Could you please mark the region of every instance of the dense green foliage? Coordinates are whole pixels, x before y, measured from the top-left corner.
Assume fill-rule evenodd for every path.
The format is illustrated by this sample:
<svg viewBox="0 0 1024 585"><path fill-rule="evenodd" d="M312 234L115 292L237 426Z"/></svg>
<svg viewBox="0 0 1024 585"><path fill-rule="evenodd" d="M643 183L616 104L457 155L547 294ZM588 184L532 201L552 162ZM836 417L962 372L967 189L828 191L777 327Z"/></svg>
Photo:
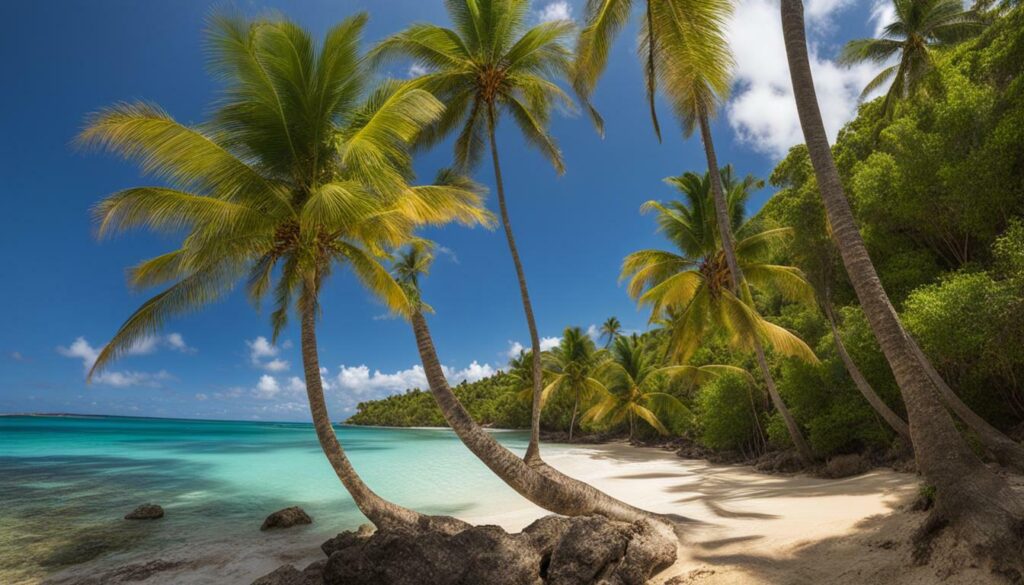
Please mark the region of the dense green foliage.
<svg viewBox="0 0 1024 585"><path fill-rule="evenodd" d="M858 116L842 130L834 147L836 162L872 258L901 318L945 379L970 407L1001 429L1010 430L1024 422L1024 118L1024 9L1017 7L994 19L971 40L948 48L934 47L926 92L915 92L897 101L886 115L882 97L861 106ZM813 287L818 306L795 303L769 288L755 292L758 314L804 339L821 363L768 355L781 394L817 456L889 449L897 438L856 389L838 353L823 307L832 306L844 346L875 392L901 417L907 416L895 381L857 302L831 240L806 147L796 146L769 177L776 192L740 236L786 227L795 234L766 259L770 264L798 267ZM692 418L667 421L668 429L713 449L745 452L790 445L785 426L769 404L761 378L722 374L699 383L673 379L664 390L678 399ZM526 405L516 393L524 388L503 375L460 387L458 391L480 423L523 428L528 422ZM351 422L366 424L443 424L426 393L414 392L363 405ZM728 364L755 372L754 359L721 340L703 339L686 364ZM545 408L543 423L548 430L567 430L573 401L553 399ZM645 352L665 366L669 335L656 326L639 338ZM628 424L607 425L584 419L582 430L628 432ZM644 424L637 434L654 438L655 430Z"/></svg>

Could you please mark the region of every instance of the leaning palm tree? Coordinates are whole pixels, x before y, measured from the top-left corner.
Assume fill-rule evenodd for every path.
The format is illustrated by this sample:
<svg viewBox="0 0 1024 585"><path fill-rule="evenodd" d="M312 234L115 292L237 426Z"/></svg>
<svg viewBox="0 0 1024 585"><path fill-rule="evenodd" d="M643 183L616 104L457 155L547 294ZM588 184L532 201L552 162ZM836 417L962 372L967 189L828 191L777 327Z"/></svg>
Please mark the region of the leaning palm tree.
<svg viewBox="0 0 1024 585"><path fill-rule="evenodd" d="M528 143L542 153L560 174L564 171L563 156L547 129L553 104L572 109L573 101L556 83L568 77L571 66L571 53L565 41L574 27L570 21L554 21L527 28L531 0L449 0L445 3L455 29L428 24L417 24L382 41L373 52L378 59L410 58L426 72L411 82L439 97L447 106L444 114L423 137L423 144L434 143L455 132L454 156L457 167L462 170L472 169L490 149L502 224L514 266L531 341L534 391L530 441L525 457L528 461L539 459L541 359L540 341L523 267L516 244L507 205L496 135L501 115L506 114L516 125Z"/></svg>
<svg viewBox="0 0 1024 585"><path fill-rule="evenodd" d="M629 337L618 337L610 351L611 358L601 365L596 375L601 384L600 391L601 399L584 413L583 421L616 425L627 422L630 441L634 438L638 420L644 421L662 435L669 433L661 418L679 419L692 417L688 410L675 396L663 391L663 385L669 374L680 373L684 370L696 374L700 372L709 373L713 370L696 368L689 366L672 366L668 369L660 367L655 355L646 349L636 335Z"/></svg>
<svg viewBox="0 0 1024 585"><path fill-rule="evenodd" d="M419 290L419 279L429 268L431 257L428 247L418 251L408 250L400 259L394 272L411 302L411 309L406 315L411 323L429 387L446 421L469 450L510 487L534 504L553 512L569 516L598 514L610 518L629 522L644 518L655 518L672 522L682 520L679 516L656 515L615 499L587 484L565 475L541 461L528 463L494 439L490 434L476 423L451 389L438 358L424 313L429 310ZM420 255L419 259L407 259L410 253Z"/></svg>
<svg viewBox="0 0 1024 585"><path fill-rule="evenodd" d="M730 92L733 59L726 38L726 25L732 13L732 3L727 0L646 0L644 17L640 29L640 52L645 62L644 70L652 122L660 141L660 131L655 108L655 95L660 90L672 106L686 136L690 136L698 127L706 158L714 213L725 270L725 284L736 298L749 300L750 293L731 233L730 209L709 123ZM574 88L587 103L605 67L611 43L630 16L632 0L594 0L588 4L586 23L578 38ZM810 451L791 419L787 417L786 422L803 459L809 463ZM748 337L763 372L768 368L760 336L755 335ZM775 383L768 381L770 392Z"/></svg>
<svg viewBox="0 0 1024 585"><path fill-rule="evenodd" d="M1024 522L1024 501L1002 477L984 465L960 435L936 392L938 379L904 329L879 279L858 229L834 161L818 105L809 63L802 0L781 0L780 14L791 79L800 122L834 239L852 284L869 323L893 372L906 404L917 464L926 481L936 489L936 506L920 534L925 538L943 526L950 525L965 542L989 561L992 568L1008 574L1024 575L1024 540L1020 528ZM1007 438L985 433L977 433L984 445L1001 462L1019 467L1021 446Z"/></svg>
<svg viewBox="0 0 1024 585"><path fill-rule="evenodd" d="M544 388L540 403L545 404L556 394L570 394L574 402L569 426L568 440L572 441L577 417L581 404L602 393L601 383L593 376L606 357L604 353L596 348L594 341L579 327L566 327L558 346L553 348L543 356L546 363L545 372L549 381Z"/></svg>
<svg viewBox="0 0 1024 585"><path fill-rule="evenodd" d="M380 263L387 249L410 239L416 226L457 221L467 224L485 223L489 217L476 191L447 185L412 186L408 144L444 111L439 101L425 91L388 82L367 91L371 73L358 53L366 17L358 14L331 29L319 46L296 24L283 20L248 21L228 15L211 19L209 37L210 63L226 86L210 121L194 126L182 125L157 107L143 103L120 104L94 115L81 135L81 142L101 146L138 161L147 173L163 179L169 186L135 187L109 196L96 207L101 237L138 226L185 236L179 248L133 267L129 279L136 288L171 284L131 315L101 352L89 375L99 371L176 315L193 311L224 296L242 278L255 304L271 294L274 307L271 318L275 339L293 311L298 312L307 395L317 437L331 466L362 512L380 528L423 522L456 528L465 524L451 520L434 520L385 500L365 485L349 461L334 432L324 399L316 341L320 288L333 271L348 268L393 311L408 312L410 301Z"/></svg>
<svg viewBox="0 0 1024 585"><path fill-rule="evenodd" d="M813 464L813 455L799 428L778 392L763 350L764 342L782 354L816 362L816 358L808 346L791 332L768 321L759 315L754 305L749 285L776 291L790 300L813 303L813 290L797 268L766 264L765 257L776 243L792 234L790 228L779 228L755 233L753 225L742 216L746 201L757 182L750 175L742 180L733 177L733 170L727 166L720 171L728 191L730 225L726 234L735 232L740 239L736 246L737 260L747 279L740 295L733 292L730 265L726 260L714 208L713 179L709 172L702 177L692 173L668 179L683 195L683 199L666 204L650 201L643 205L643 211L657 211L659 229L678 249L680 253L650 249L631 253L623 263L622 278L629 279L628 293L640 303L651 307L652 321L661 318L671 309L673 317L668 325L671 331L669 345L677 362L686 362L707 336L723 334L732 346L754 351L773 404L783 418L792 440L805 464Z"/></svg>
<svg viewBox="0 0 1024 585"><path fill-rule="evenodd" d="M599 332L601 338L605 339L605 350L620 337L622 329L621 322L614 316L608 318L601 326Z"/></svg>
<svg viewBox="0 0 1024 585"><path fill-rule="evenodd" d="M891 82L883 102L883 110L886 115L890 114L896 101L908 98L922 87L922 83L934 67L933 52L959 42L980 31L983 26L982 18L973 10L965 10L961 0L892 0L896 19L884 28L879 38L868 38L849 41L843 48L838 60L839 64L850 65L865 62L884 64L898 57L898 62L885 68L865 86L860 96L862 100L876 90Z"/></svg>

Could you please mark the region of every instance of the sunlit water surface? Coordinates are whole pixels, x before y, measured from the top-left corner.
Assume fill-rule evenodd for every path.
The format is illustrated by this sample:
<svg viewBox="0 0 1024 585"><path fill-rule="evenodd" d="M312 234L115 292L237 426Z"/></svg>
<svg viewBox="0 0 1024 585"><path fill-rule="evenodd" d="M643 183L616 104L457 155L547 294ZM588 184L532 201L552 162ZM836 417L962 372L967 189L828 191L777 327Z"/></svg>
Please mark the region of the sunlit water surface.
<svg viewBox="0 0 1024 585"><path fill-rule="evenodd" d="M310 424L118 418L36 417L0 417L0 584L35 584L50 575L95 574L96 570L158 558L194 561L198 553L210 567L222 567L209 581L230 579L230 570L223 568L245 559L274 566L270 554L292 546L298 557L316 554L316 545L340 530L353 528L365 521L339 483L322 454ZM479 463L449 430L337 427L338 435L354 464L369 485L386 498L428 513L473 516L506 506L522 505L522 500ZM263 534L258 528L268 513L292 505L302 506L315 520L311 526ZM124 521L123 515L142 503L161 504L166 516L158 521ZM525 433L497 432L499 440L519 453L526 447Z"/></svg>

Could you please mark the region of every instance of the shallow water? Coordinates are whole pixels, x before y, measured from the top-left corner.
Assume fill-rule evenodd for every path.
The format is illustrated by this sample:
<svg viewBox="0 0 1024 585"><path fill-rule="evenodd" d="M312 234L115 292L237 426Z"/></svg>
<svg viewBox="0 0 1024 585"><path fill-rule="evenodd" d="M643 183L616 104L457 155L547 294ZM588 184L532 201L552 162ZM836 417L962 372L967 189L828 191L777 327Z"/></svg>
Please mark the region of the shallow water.
<svg viewBox="0 0 1024 585"><path fill-rule="evenodd" d="M230 583L241 557L271 570L291 553L297 562L317 556L316 546L327 537L365 522L324 459L310 424L117 418L37 417L0 417L0 584L34 584L53 574L65 577L158 558L205 566L212 570L194 572L186 583ZM477 461L448 429L389 429L339 426L336 430L352 461L368 484L384 497L427 513L472 516L509 506L524 502ZM290 505L301 505L315 520L312 526L262 534L258 528L268 513ZM165 507L163 520L129 522L121 518L136 506L149 501ZM525 448L527 435L519 432L497 432L499 440L518 452Z"/></svg>

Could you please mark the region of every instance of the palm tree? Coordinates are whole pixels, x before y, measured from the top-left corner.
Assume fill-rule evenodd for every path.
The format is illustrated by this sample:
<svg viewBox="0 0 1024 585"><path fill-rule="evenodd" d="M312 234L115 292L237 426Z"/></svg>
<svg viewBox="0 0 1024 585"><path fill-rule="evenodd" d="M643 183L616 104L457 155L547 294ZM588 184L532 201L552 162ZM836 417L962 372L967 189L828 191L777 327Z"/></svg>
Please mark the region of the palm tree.
<svg viewBox="0 0 1024 585"><path fill-rule="evenodd" d="M528 143L548 159L560 175L565 170L560 151L547 129L552 108L555 103L571 109L574 102L556 83L568 76L571 66L571 53L565 41L574 27L570 21L551 21L527 29L526 24L531 4L530 0L447 0L446 7L455 29L428 24L416 24L382 41L373 52L377 59L410 58L427 72L411 82L439 97L447 106L444 114L423 137L423 144L435 143L458 130L454 146L456 166L462 170L471 169L479 163L488 146L491 154L502 224L515 269L531 341L534 390L530 442L525 456L527 460L539 459L540 401L542 371L540 341L523 267L516 244L507 206L496 136L500 113L508 114Z"/></svg>
<svg viewBox="0 0 1024 585"><path fill-rule="evenodd" d="M321 286L334 270L348 268L393 311L408 312L410 301L379 262L386 249L409 240L417 226L458 221L467 224L485 223L489 217L476 191L444 185L410 186L411 170L407 145L422 128L439 118L444 107L426 91L386 82L368 93L369 70L358 53L366 16L357 14L331 29L318 47L306 31L288 20L247 21L229 15L210 20L210 63L226 86L211 121L195 126L183 125L155 106L143 103L119 104L94 115L79 139L138 161L143 170L166 181L170 186L130 188L107 197L95 208L101 236L136 227L185 234L179 249L146 261L130 270L132 286L171 285L145 303L123 324L92 367L90 377L177 314L193 311L224 296L244 277L250 298L257 304L270 293L274 304L271 320L275 339L283 329L293 308L299 313L302 353L308 400L317 437L335 472L362 512L378 527L424 523L456 528L466 526L458 521L429 518L382 499L363 483L335 436L324 398L315 337Z"/></svg>
<svg viewBox="0 0 1024 585"><path fill-rule="evenodd" d="M1007 573L1024 574L1024 559L1020 527L1024 519L1024 501L1010 487L1006 480L985 466L958 433L953 421L936 394L933 379L902 325L876 273L856 224L833 158L819 109L809 63L801 0L782 0L780 10L783 33L798 115L834 238L850 280L871 327L891 367L906 404L918 467L927 482L936 488L936 506L922 534L926 536L947 523L958 531L958 535L991 561L993 567ZM979 434L987 448L1004 462L1015 456L1021 447L1012 441L994 441L992 437Z"/></svg>
<svg viewBox="0 0 1024 585"><path fill-rule="evenodd" d="M763 351L762 340L783 354L817 362L810 348L794 334L762 318L755 309L749 287L745 285L740 296L733 292L730 266L724 257L721 232L718 227L713 192L714 179L709 172L702 177L692 173L668 179L683 195L683 200L663 204L653 201L646 202L641 209L657 211L659 228L681 253L650 249L631 253L623 262L622 278L629 279L628 293L642 305L651 305L652 320L660 319L671 308L673 317L669 324L671 331L669 345L678 363L688 360L706 335L723 332L732 346L754 350L772 402L782 417L802 459L809 465L814 461L811 450L778 392ZM727 166L720 173L728 190L729 220L726 235L735 232L740 239L736 246L738 265L751 285L777 291L790 300L813 303L813 290L797 268L764 263L764 258L774 244L792 233L789 228L778 228L757 233L743 215L747 198L759 182L749 176L741 180L734 177L731 167Z"/></svg>
<svg viewBox="0 0 1024 585"><path fill-rule="evenodd" d="M567 327L558 345L545 354L546 367L545 373L550 381L545 387L541 398L542 406L556 394L570 393L573 398L573 408L569 428L569 441L572 441L574 428L581 403L602 393L601 383L594 378L595 372L605 358L604 353L598 350L593 340L579 327Z"/></svg>
<svg viewBox="0 0 1024 585"><path fill-rule="evenodd" d="M428 271L432 257L428 248L421 247L418 252L411 248L400 257L394 272L412 302L408 312L429 387L446 421L471 452L508 485L521 495L540 507L556 513L571 516L596 514L619 520L631 522L643 518L657 518L662 520L679 521L682 517L658 515L639 509L615 499L585 483L565 475L541 461L527 462L502 445L476 423L451 389L445 376L436 352L424 313L429 308L423 303L419 287L419 277ZM532 367L522 368L524 376L532 376ZM406 258L411 252L420 255L415 259ZM522 353L519 361L521 366L525 365Z"/></svg>
<svg viewBox="0 0 1024 585"><path fill-rule="evenodd" d="M737 299L749 300L750 294L730 231L730 210L710 128L710 122L730 91L733 60L726 38L726 25L732 13L732 3L726 0L646 0L645 17L640 28L640 53L645 59L644 72L652 121L660 141L660 131L655 109L655 95L659 88L669 101L682 125L685 136L690 136L698 127L706 156L714 212L724 264L725 283ZM630 16L632 0L595 0L588 4L586 23L578 38L574 88L586 103L607 63L608 51L612 41ZM804 462L810 464L810 451L787 411L780 408ZM760 336L754 335L749 338L762 372L767 372L768 367ZM769 392L775 397L774 381L767 377Z"/></svg>
<svg viewBox="0 0 1024 585"><path fill-rule="evenodd" d="M621 334L622 326L619 320L614 316L609 318L600 326L600 337L606 339L604 347L606 349L614 342L618 339Z"/></svg>
<svg viewBox="0 0 1024 585"><path fill-rule="evenodd" d="M865 62L884 64L898 56L899 62L885 68L865 86L860 97L864 98L877 89L892 81L883 103L883 110L888 116L896 100L907 98L920 89L923 81L933 69L933 52L959 42L981 30L983 22L975 10L964 10L963 3L958 0L892 0L895 11L895 20L884 28L880 38L869 38L853 40L845 45L838 59L839 64L850 65Z"/></svg>
<svg viewBox="0 0 1024 585"><path fill-rule="evenodd" d="M597 376L601 383L601 400L584 413L583 420L589 422L605 422L614 426L628 421L629 439L634 439L637 419L644 421L662 435L670 433L659 417L667 416L677 418L691 415L676 397L661 390L666 371L658 366L658 362L653 353L646 351L638 336L618 337L611 349L611 359L600 365ZM697 371L689 366L681 366L674 369L685 368Z"/></svg>

